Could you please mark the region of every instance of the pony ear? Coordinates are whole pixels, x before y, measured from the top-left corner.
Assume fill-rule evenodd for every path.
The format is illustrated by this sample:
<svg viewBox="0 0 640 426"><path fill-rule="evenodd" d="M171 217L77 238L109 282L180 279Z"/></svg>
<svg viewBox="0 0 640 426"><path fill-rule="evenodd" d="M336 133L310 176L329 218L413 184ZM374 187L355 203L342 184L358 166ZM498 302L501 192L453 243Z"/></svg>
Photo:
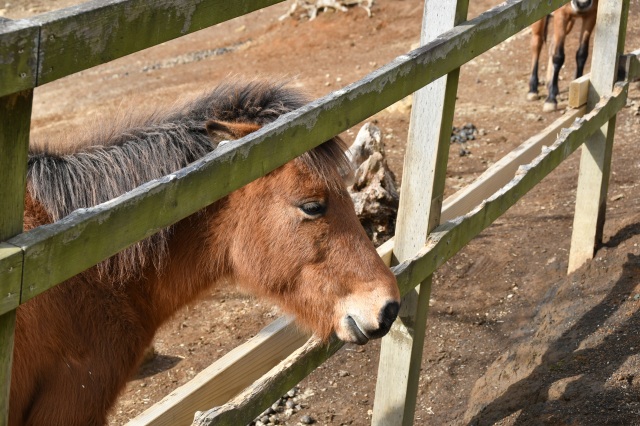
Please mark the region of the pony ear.
<svg viewBox="0 0 640 426"><path fill-rule="evenodd" d="M206 130L209 136L213 139L225 138L238 139L258 130L262 127L254 123L237 123L214 120L211 120L206 123Z"/></svg>

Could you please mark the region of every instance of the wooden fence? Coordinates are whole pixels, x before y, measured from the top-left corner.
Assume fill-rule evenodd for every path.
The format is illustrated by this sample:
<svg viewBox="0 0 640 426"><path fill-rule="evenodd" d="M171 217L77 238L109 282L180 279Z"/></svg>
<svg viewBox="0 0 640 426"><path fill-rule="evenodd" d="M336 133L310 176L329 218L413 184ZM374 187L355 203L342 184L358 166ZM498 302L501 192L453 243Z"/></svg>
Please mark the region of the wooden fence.
<svg viewBox="0 0 640 426"><path fill-rule="evenodd" d="M629 79L639 75L638 52L622 57L629 0L600 0L591 78L574 84L572 102L577 108L492 167L473 184L445 201L442 196L459 67L569 1L510 0L466 22L468 0L425 0L422 46L392 61L358 81L285 116L255 133L225 146L178 172L144 185L134 191L102 205L76 212L56 223L22 233L23 204L33 87L276 3L283 0L98 0L19 21L0 21L0 296L0 423L6 425L16 308L44 291L107 258L131 244L191 214L416 91L403 178L401 202L396 238L378 250L393 269L404 297L399 319L383 342L374 409L373 424L412 424L432 273L525 194L584 142L569 268L574 269L590 258L601 233L616 113L625 105ZM190 382L132 421L130 425L167 425L190 424L196 411L195 425L238 425L247 423L341 347L341 342L334 340L326 347L294 330L289 319L279 319L246 343L230 352ZM616 83L619 63L627 74Z"/></svg>

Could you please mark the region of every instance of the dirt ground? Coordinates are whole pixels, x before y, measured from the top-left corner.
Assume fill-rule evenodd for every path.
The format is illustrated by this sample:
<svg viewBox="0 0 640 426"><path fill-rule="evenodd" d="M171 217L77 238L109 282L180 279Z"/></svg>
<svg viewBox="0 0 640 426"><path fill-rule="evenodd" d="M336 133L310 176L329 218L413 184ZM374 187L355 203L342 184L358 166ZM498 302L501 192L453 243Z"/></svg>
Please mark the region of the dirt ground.
<svg viewBox="0 0 640 426"><path fill-rule="evenodd" d="M632 85L628 105L618 117L603 245L592 262L570 276L566 276L579 157L575 154L436 273L433 287L414 424L447 425L476 424L525 425L640 425L640 177L640 85ZM171 103L230 78L287 78L317 98L356 80L408 50L418 41L422 14L421 0L376 0L370 19L362 9L322 14L315 20L294 19L278 20L289 4L281 4L75 75L36 89L32 134L35 139L57 141L128 110ZM472 123L480 130L477 140L451 145L447 178L447 196L466 185L494 162L562 114L542 112L542 103L525 101L529 69L529 34L526 30L462 67L454 126ZM202 301L182 311L157 334L155 358L132 380L114 410L109 424L120 425L149 407L235 346L248 339L277 316L277 309L230 290L211 291ZM323 425L365 425L370 423L380 342L360 347L348 345L300 384L304 397L302 409L283 424L295 425L306 415ZM391 166L400 179L409 116L407 106L386 109L372 118L383 131ZM0 7L0 16L19 18L80 2L71 0L13 0ZM640 1L632 0L627 37L627 52L640 48ZM562 71L560 110L566 106L568 83L576 69L572 58L577 43L575 31L568 39L567 67ZM470 17L500 3L496 0L471 0ZM351 142L360 125L342 135Z"/></svg>

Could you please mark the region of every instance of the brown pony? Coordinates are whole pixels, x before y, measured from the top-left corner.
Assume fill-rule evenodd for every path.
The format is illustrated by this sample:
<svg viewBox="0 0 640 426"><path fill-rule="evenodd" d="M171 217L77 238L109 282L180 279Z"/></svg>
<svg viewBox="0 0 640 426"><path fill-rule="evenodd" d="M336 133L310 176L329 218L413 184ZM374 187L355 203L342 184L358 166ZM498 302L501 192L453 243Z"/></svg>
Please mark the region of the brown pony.
<svg viewBox="0 0 640 426"><path fill-rule="evenodd" d="M172 226L38 296L18 308L9 413L9 425L104 425L109 408L138 366L158 327L202 292L227 280L235 282L242 288L279 305L285 312L295 315L299 323L325 340L334 331L341 340L362 344L385 335L399 310L399 293L393 274L382 262L359 223L341 177L347 166L339 140L333 139ZM300 94L277 83L251 83L219 87L175 112L155 114L102 133L70 148L33 147L29 161L25 217L26 230L55 221L77 209L94 206L132 189L146 181L171 173L210 152L223 140L242 137L305 103Z"/></svg>
<svg viewBox="0 0 640 426"><path fill-rule="evenodd" d="M547 71L548 96L543 106L543 111L548 112L557 110L557 96L559 92L558 83L558 77L565 60L564 44L566 36L572 29L575 20L581 19L582 25L580 34L579 47L576 53L576 78L582 76L588 55L590 38L596 23L598 0L573 0L553 13L553 41L549 48L549 63ZM532 25L532 37L531 41L532 57L532 69L529 86L528 100L538 100L538 72L539 58L542 46L546 38L549 15L539 21Z"/></svg>

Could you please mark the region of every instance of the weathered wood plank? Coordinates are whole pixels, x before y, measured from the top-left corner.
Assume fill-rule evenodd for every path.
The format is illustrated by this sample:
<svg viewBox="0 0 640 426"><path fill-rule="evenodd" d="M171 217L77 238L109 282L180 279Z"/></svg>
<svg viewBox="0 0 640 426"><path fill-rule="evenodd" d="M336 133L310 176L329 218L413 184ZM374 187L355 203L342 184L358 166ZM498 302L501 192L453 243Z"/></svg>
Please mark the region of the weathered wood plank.
<svg viewBox="0 0 640 426"><path fill-rule="evenodd" d="M588 114L578 120L569 128L562 131L557 141L529 164L521 167L516 177L503 188L471 212L466 215L442 224L432 232L423 250L411 260L393 268L397 278L401 293L410 291L416 283L432 273L454 255L472 239L485 229L527 193L581 145L586 138L595 132L625 106L627 97L628 83L619 84L611 97L607 97Z"/></svg>
<svg viewBox="0 0 640 426"><path fill-rule="evenodd" d="M414 97L403 169L403 176L395 236L394 255L399 262L409 259L424 245L429 232L439 224L444 190L452 124L458 85L459 68L414 93ZM431 277L427 277L414 292L413 290L403 297L399 314L389 333L382 340L372 420L372 425L409 425L413 423L427 316L431 287ZM445 2L438 0L425 0L421 39L421 44L425 45L435 39L441 34L467 19L468 0Z"/></svg>
<svg viewBox="0 0 640 426"><path fill-rule="evenodd" d="M181 36L283 1L279 0L234 1L218 0L94 0L80 5L39 15L28 20L14 21L21 25L32 27L33 35L38 36L36 27L41 27L37 80L31 72L19 70L20 78L5 90L0 91L1 95L40 85ZM507 11L500 28L485 33L482 37L486 39L487 45L468 51L475 56L517 32L551 11L559 7L569 0L552 0L538 7L535 0L510 0L500 7L492 10L499 18ZM16 40L23 40L21 32L19 37L0 31L0 45L14 46ZM9 67L5 73L15 80L15 68ZM30 64L35 67L37 55L29 55ZM468 38L464 43L472 43ZM476 41L472 44L484 44ZM450 69L459 68L460 64Z"/></svg>
<svg viewBox="0 0 640 426"><path fill-rule="evenodd" d="M611 159L615 126L615 117L601 129L591 136L582 149L571 244L568 266L568 273L573 272L593 257L596 247L601 244L606 210L606 199L608 191ZM610 93L617 78L619 57L623 52L629 6L629 0L600 0L594 38L588 106L593 107L601 97Z"/></svg>
<svg viewBox="0 0 640 426"><path fill-rule="evenodd" d="M0 97L35 87L37 75L37 54L39 30L37 26L25 20L7 20L0 23Z"/></svg>
<svg viewBox="0 0 640 426"><path fill-rule="evenodd" d="M76 212L56 224L41 227L17 237L13 243L25 250L25 274L22 293L23 302L114 254L123 248L192 213L256 178L263 175L335 135L349 128L463 64L563 4L567 0L552 0L541 4L536 0L510 0L444 34L432 42L396 59L363 79L291 113L259 131L240 140L227 145L190 166L165 178L144 185L128 194L101 206Z"/></svg>
<svg viewBox="0 0 640 426"><path fill-rule="evenodd" d="M194 419L193 425L198 426L221 425L234 426L248 424L262 411L299 382L344 345L334 335L326 346L315 339L311 339L303 346L240 394L227 403L223 405L204 412L197 412Z"/></svg>
<svg viewBox="0 0 640 426"><path fill-rule="evenodd" d="M33 90L28 90L0 98L0 199L2 203L0 210L0 242L20 233L23 228L23 220L25 185L30 122L33 94ZM7 424L8 416L9 398L16 312L12 310L4 313L0 318L0 424ZM3 243L1 253L7 260L0 268L0 279L3 291L11 292L12 296L2 296L2 309L12 308L11 304L16 303L21 284L19 279L23 269L20 266L22 255Z"/></svg>
<svg viewBox="0 0 640 426"><path fill-rule="evenodd" d="M590 74L586 74L571 82L569 89L569 97L568 104L570 108L579 108L587 103L590 81Z"/></svg>
<svg viewBox="0 0 640 426"><path fill-rule="evenodd" d="M225 355L219 360L204 370L190 381L128 423L127 426L174 426L191 424L195 411L202 411L214 406L224 404L304 344L309 339L309 335L300 332L294 324L292 319L283 317L278 319L262 330L253 338Z"/></svg>
<svg viewBox="0 0 640 426"><path fill-rule="evenodd" d="M398 280L401 294L405 295L454 255L472 239L485 229L552 171L577 148L588 135L592 133L619 111L626 103L628 84L619 86L613 97L601 103L590 114L579 120L569 129L565 130L557 141L534 160L531 164L521 168L521 173L493 196L468 214L455 220L444 223L433 231L423 249L411 259L392 268ZM297 351L227 404L196 415L195 426L213 426L246 424L291 387L305 377L314 369L336 352L342 344L334 339L328 348L311 339L305 346Z"/></svg>
<svg viewBox="0 0 640 426"><path fill-rule="evenodd" d="M278 363L286 358L305 343L309 337L298 330L293 324L293 320L289 318L279 318L259 332L256 336L233 350L202 371L193 379L129 422L127 426L146 426L191 424L194 412L218 405L222 405L261 377ZM390 266L391 252L388 242L377 248L378 253L387 266Z"/></svg>
<svg viewBox="0 0 640 426"><path fill-rule="evenodd" d="M22 232L23 222L24 198L26 179L26 169L28 153L29 134L33 91L28 90L0 98L0 200L2 200L2 207L0 211L0 242Z"/></svg>
<svg viewBox="0 0 640 426"><path fill-rule="evenodd" d="M447 221L466 214L510 181L514 176L520 166L530 162L539 155L543 147L551 145L556 139L561 130L569 127L586 112L586 106L584 105L578 109L571 110L556 120L541 132L528 139L519 146L492 165L474 181L445 200L442 211L442 222Z"/></svg>
<svg viewBox="0 0 640 426"><path fill-rule="evenodd" d="M74 73L222 22L283 1L279 0L95 0L80 5L40 15L31 21L42 26L38 84L43 84Z"/></svg>

